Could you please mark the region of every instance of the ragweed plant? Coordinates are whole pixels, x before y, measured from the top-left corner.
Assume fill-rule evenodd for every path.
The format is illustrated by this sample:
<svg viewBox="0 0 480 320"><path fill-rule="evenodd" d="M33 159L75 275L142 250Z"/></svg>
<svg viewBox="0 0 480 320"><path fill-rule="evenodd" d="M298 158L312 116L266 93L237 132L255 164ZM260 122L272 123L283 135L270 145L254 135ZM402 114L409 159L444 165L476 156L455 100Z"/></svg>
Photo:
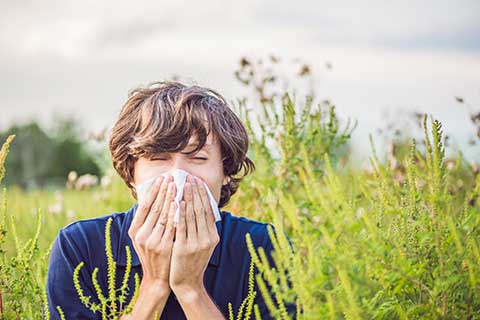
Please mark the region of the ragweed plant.
<svg viewBox="0 0 480 320"><path fill-rule="evenodd" d="M236 316L234 314L232 303L228 303L229 320L248 320L251 318L252 308L255 306L257 309L258 307L254 302L257 293L254 289L254 280L255 282L254 273L254 264L252 259L249 267L248 286L248 290L247 295L242 302L240 306Z"/></svg>
<svg viewBox="0 0 480 320"><path fill-rule="evenodd" d="M400 178L395 176L375 157L372 162L374 169L374 182L378 188L376 193L368 192L369 200L376 204L370 214L363 215L363 219L368 228L370 244L365 251L371 274L380 286L375 303L370 310L376 317L413 318L476 318L480 309L479 298L480 260L478 240L480 223L478 202L471 200L478 199L480 176L476 177L476 186L468 192L455 194L450 187L452 173L447 171L445 165L445 152L442 140L442 124L437 120L432 120L431 139L428 133L427 115L424 119L425 141L425 151L424 155L417 150L415 141L412 141L410 153L405 161L406 173ZM457 167L461 166L459 157Z"/></svg>
<svg viewBox="0 0 480 320"><path fill-rule="evenodd" d="M259 269L259 273L255 275L255 279L270 314L276 319L288 320L293 316L297 317L301 310L301 306L299 306L298 301L293 301L295 296L294 294L295 288L291 287L291 280L292 276L288 272L291 267L293 258L293 251L284 233L278 237L274 235L273 229L270 225L266 227L274 248L271 254L274 261L269 260L264 248L260 247L256 250L251 239L250 234L246 234L246 243L254 265ZM285 303L291 303L296 302L297 311L297 315L289 315ZM261 319L257 305L255 303L255 315L257 320ZM275 267L271 266L272 262L274 263ZM284 249L282 252L280 248Z"/></svg>
<svg viewBox="0 0 480 320"><path fill-rule="evenodd" d="M39 251L38 242L42 225L43 215L41 210L36 211L37 217L36 230L33 237L24 242L19 239L16 228L17 224L17 219L15 215L7 215L7 191L4 187L3 192L2 211L0 223L0 313L1 319L20 318L37 318L42 313L35 306L42 305L43 301L41 280L44 279L44 260L45 256L41 256ZM9 150L10 145L15 136L11 134L2 146L0 153L0 184L5 176L5 170L4 163ZM5 240L10 233L13 239L15 250L15 255L9 255L5 247ZM38 264L32 264L36 260L43 262Z"/></svg>
<svg viewBox="0 0 480 320"><path fill-rule="evenodd" d="M135 286L132 298L124 309L123 305L126 301L129 291L128 282L131 271L131 254L129 246L125 246L127 261L122 283L120 288L116 289L115 286L116 262L113 258L111 243L111 228L112 218L109 218L106 223L105 232L105 251L107 259L108 287L108 293L103 293L98 281L97 276L99 269L95 267L91 276L92 281L99 303L92 302L92 296L88 296L84 295L79 278L80 269L85 265L83 261L78 264L75 269L73 275L73 280L76 291L82 303L90 310L94 313L99 312L104 320L110 319L114 320L119 319L121 315L127 314L131 313L138 297L140 282L139 274L135 273ZM61 312L61 306L57 306L59 312Z"/></svg>
<svg viewBox="0 0 480 320"><path fill-rule="evenodd" d="M2 147L0 151L0 183L1 183L4 177L5 173L5 168L4 166L6 158L8 154L10 145L13 140L15 137L15 135L10 135L7 139L2 145Z"/></svg>
<svg viewBox="0 0 480 320"><path fill-rule="evenodd" d="M247 236L246 240L255 264L261 272L256 276L260 293L264 298L274 319L289 319L284 306L294 298L297 306L297 319L480 319L480 248L480 175L473 176L473 182L459 182L460 174L455 170L466 170L460 157L449 170L446 165L441 122L432 119L430 131L424 116L424 151L418 150L416 141L412 140L409 153L402 159L398 159L400 172L392 171L390 163L382 163L373 147L372 172L340 172L331 166L328 155L324 156L324 168L321 174L312 169L312 162L305 147L299 144L299 154L303 162L299 170L299 183L295 193L270 188L260 200L261 215L268 217L281 232L270 233L273 248L272 256L275 268L260 247L256 255ZM294 253L283 235L285 226L295 247ZM458 186L472 186L462 191Z"/></svg>
<svg viewBox="0 0 480 320"><path fill-rule="evenodd" d="M324 154L328 154L334 166L348 157L348 144L352 133L356 127L357 122L351 123L349 118L343 126L338 117L334 106L328 100L318 101L317 94L313 89L303 96L297 96L295 90L285 92L274 88L279 88L280 77L263 68L264 62L261 58L256 64L253 59L243 57L235 74L238 80L253 92L251 96L240 98L232 105L244 123L249 135L249 156L260 170L256 170L255 174L245 178L245 183L256 192L255 198L261 198L263 194L267 193L269 188L295 192L298 184L298 168L302 166L302 159L299 155L299 147L303 146L310 157L312 168L317 174L321 174L324 167ZM311 66L304 64L298 72L300 79L312 75L305 70L312 70ZM276 58L271 57L273 64L271 69L275 69L278 62ZM241 210L250 211L243 201Z"/></svg>

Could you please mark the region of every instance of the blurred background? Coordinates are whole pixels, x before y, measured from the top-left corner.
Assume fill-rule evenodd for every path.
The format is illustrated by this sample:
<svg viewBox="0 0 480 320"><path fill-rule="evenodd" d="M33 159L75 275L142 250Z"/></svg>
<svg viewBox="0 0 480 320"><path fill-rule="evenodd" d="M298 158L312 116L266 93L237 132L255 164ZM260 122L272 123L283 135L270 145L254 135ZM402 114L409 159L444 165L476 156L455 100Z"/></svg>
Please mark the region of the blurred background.
<svg viewBox="0 0 480 320"><path fill-rule="evenodd" d="M64 185L67 176L73 169L77 175L90 174L100 178L110 167L107 145L107 136L130 89L156 80L175 79L216 89L230 101L250 95L251 87L241 82L236 74L243 61L263 61L264 73L270 72L287 81L275 85L299 91L299 96L313 90L320 101L328 101L335 106L340 122L358 121L350 143L350 159L362 166L371 154L368 137L371 133L380 143L378 148L386 148L388 139L404 133L414 136L422 132L411 120L426 112L442 121L449 142L447 155L461 149L469 161L480 159L480 149L476 143L480 119L475 117L480 110L480 1L356 1L296 1L292 2L262 1L227 2L223 1L175 2L144 1L140 3L120 1L0 1L0 136L3 142L10 132L17 134L6 163L5 183L30 188Z"/></svg>

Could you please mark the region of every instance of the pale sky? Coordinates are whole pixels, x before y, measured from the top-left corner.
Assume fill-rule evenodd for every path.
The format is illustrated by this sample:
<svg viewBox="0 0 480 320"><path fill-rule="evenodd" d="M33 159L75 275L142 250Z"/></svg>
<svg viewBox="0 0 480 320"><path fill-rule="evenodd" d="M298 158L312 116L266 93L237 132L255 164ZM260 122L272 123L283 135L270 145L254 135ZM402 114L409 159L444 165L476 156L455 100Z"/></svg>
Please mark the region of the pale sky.
<svg viewBox="0 0 480 320"><path fill-rule="evenodd" d="M360 121L354 137L369 155L368 136L390 119L399 118L413 110L431 113L440 120L455 142L464 143L474 132L468 120L468 108L455 102L454 96L462 96L472 109L480 110L480 2L476 0L466 1L264 1L141 1L21 1L0 1L0 130L14 121L20 122L35 117L48 124L57 113L76 115L88 130L98 131L113 124L130 88L177 74L200 85L214 88L231 100L244 93L233 74L241 56L258 58L273 54L284 59L300 58L312 65L317 76L319 95L335 103L341 118L351 117ZM326 70L325 62L332 62L332 71ZM478 159L480 155L478 151L471 154Z"/></svg>

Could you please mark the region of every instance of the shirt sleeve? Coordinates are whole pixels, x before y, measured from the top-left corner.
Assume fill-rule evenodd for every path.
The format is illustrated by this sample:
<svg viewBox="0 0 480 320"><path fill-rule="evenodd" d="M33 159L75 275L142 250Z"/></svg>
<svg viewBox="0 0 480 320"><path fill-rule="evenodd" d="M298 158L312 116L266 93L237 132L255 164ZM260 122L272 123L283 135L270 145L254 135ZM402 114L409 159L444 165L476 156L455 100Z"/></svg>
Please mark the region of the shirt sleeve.
<svg viewBox="0 0 480 320"><path fill-rule="evenodd" d="M253 303L258 305L261 317L262 320L266 320L275 319L270 314L270 312L262 295L258 287L257 281L255 281L254 289L257 293ZM264 249L271 268L276 266L272 257L273 245L268 233L266 231L266 235L262 246ZM290 303L285 303L286 309L289 315L289 319L296 319L296 315L297 309L295 302ZM265 281L266 286L268 291L271 295L275 304L276 303L276 302L271 286ZM285 234L286 237L293 252L294 252L294 249L290 239L289 239L288 235ZM259 273L255 266L255 274ZM275 228L271 225L275 234L276 232ZM253 309L252 312L253 315Z"/></svg>
<svg viewBox="0 0 480 320"><path fill-rule="evenodd" d="M87 267L87 261L81 253L80 246L73 240L81 237L70 236L63 228L59 232L52 246L49 263L46 285L47 301L51 320L62 319L56 307L61 307L66 320L75 319L101 319L101 315L98 311L94 313L85 306L81 301L74 286L73 279L73 273L78 264L83 261L86 262L79 272L79 280L84 296L91 296L90 301L98 304L98 300L91 285L91 275L88 274Z"/></svg>

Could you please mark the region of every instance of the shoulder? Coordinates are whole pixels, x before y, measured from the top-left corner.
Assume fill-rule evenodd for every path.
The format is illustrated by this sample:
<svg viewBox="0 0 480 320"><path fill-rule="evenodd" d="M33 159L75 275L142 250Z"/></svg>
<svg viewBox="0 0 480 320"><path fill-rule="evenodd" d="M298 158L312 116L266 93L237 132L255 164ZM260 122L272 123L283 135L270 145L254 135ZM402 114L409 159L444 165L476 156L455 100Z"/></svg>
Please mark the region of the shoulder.
<svg viewBox="0 0 480 320"><path fill-rule="evenodd" d="M237 249L246 248L246 241L247 235L248 233L255 247L261 246L265 248L269 245L269 234L267 228L271 227L274 232L275 230L274 225L268 222L260 221L243 216L237 216L228 211L222 211L223 228L222 233L222 237L226 237L231 246L235 247Z"/></svg>
<svg viewBox="0 0 480 320"><path fill-rule="evenodd" d="M279 237L285 238L293 253L295 251L293 243L288 234L284 230L280 236L275 225L269 222L260 221L245 217L246 216L236 216L227 211L222 211L222 223L226 231L222 232L222 238L227 236L227 241L231 243L235 249L242 249L246 247L246 240L247 234L249 234L254 247L257 248L260 246L264 248L267 252L273 249L272 238L274 242L279 240ZM273 238L269 237L271 233L275 237ZM285 240L280 240L280 242L285 241Z"/></svg>
<svg viewBox="0 0 480 320"><path fill-rule="evenodd" d="M100 303L94 294L96 288L92 287L91 278L95 268L99 269L99 282L101 290L105 290L107 275L105 248L105 229L108 220L112 218L111 230L112 244L116 240L128 212L115 212L94 218L78 220L70 223L59 230L51 248L50 253L46 283L46 291L49 310L55 310L57 305L61 305L67 319L94 319L91 311L84 307L78 297L79 287L85 295L92 298L94 303ZM52 312L52 319L59 319L58 313ZM74 276L77 271L77 284Z"/></svg>
<svg viewBox="0 0 480 320"><path fill-rule="evenodd" d="M103 238L105 233L105 228L109 219L112 217L111 230L114 231L120 227L124 219L126 212L114 212L101 216L92 218L77 220L72 222L60 229L59 233L66 237L72 237L78 240L85 238L91 239L102 234Z"/></svg>
<svg viewBox="0 0 480 320"><path fill-rule="evenodd" d="M98 259L102 260L101 254L103 254L104 249L106 229L108 220L112 219L110 226L110 236L112 245L118 243L123 229L128 216L127 215L131 209L124 212L114 212L96 217L74 221L60 229L54 242L54 249L58 250L59 247L62 251L67 252L73 256L87 260Z"/></svg>

